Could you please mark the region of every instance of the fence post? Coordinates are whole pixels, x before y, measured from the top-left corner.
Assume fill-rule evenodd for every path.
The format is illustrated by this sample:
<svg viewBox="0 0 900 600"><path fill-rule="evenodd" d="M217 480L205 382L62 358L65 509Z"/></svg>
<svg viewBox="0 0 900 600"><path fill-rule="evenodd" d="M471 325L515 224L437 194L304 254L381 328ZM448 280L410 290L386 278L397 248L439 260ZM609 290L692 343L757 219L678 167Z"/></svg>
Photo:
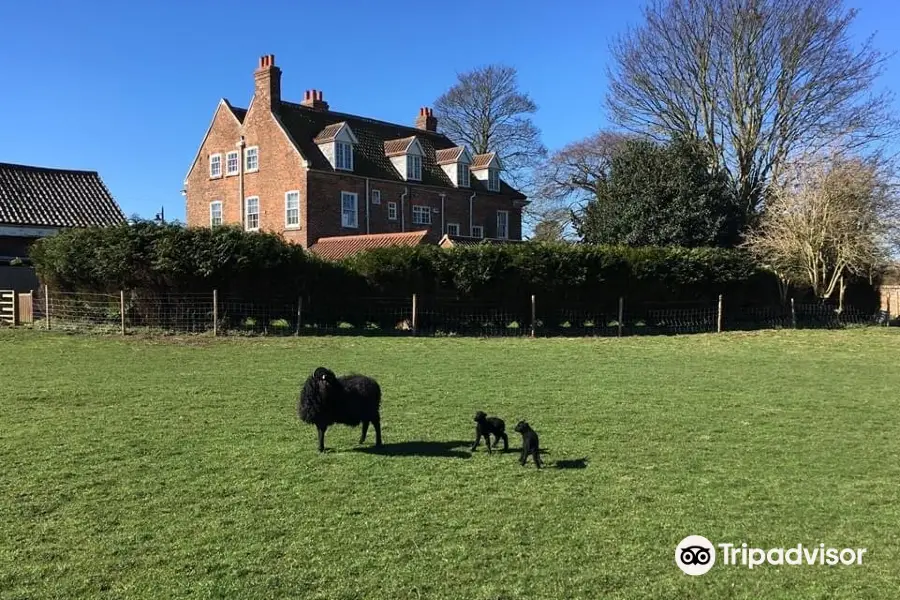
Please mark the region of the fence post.
<svg viewBox="0 0 900 600"><path fill-rule="evenodd" d="M791 307L792 329L796 329L797 325L795 307L795 301L793 297L791 297L790 301Z"/></svg>
<svg viewBox="0 0 900 600"><path fill-rule="evenodd" d="M218 320L218 302L217 289L214 289L213 292L213 336L217 336Z"/></svg>
<svg viewBox="0 0 900 600"><path fill-rule="evenodd" d="M890 326L890 312L891 308L890 303L890 294L888 294L886 300L886 305L885 326Z"/></svg>
<svg viewBox="0 0 900 600"><path fill-rule="evenodd" d="M717 327L717 332L720 333L722 332L723 316L723 296L721 293L718 297Z"/></svg>
<svg viewBox="0 0 900 600"><path fill-rule="evenodd" d="M619 296L617 324L618 334L617 332L618 337L622 337L623 325L624 301L624 297Z"/></svg>
<svg viewBox="0 0 900 600"><path fill-rule="evenodd" d="M412 296L412 325L411 325L414 336L417 329L417 294L414 293Z"/></svg>
<svg viewBox="0 0 900 600"><path fill-rule="evenodd" d="M12 290L12 324L14 327L19 325L20 316L19 313L19 294L16 290Z"/></svg>
<svg viewBox="0 0 900 600"><path fill-rule="evenodd" d="M531 296L531 336L533 339L536 335L536 299L534 293Z"/></svg>
<svg viewBox="0 0 900 600"><path fill-rule="evenodd" d="M302 308L302 295L298 296L297 311L297 318L296 333L295 335L299 336L301 328Z"/></svg>
<svg viewBox="0 0 900 600"><path fill-rule="evenodd" d="M51 328L51 320L50 307L49 290L48 285L45 284L44 287L45 314L48 332Z"/></svg>
<svg viewBox="0 0 900 600"><path fill-rule="evenodd" d="M125 306L125 297L124 290L120 290L120 304L121 326L121 332L124 337L126 334L126 329Z"/></svg>

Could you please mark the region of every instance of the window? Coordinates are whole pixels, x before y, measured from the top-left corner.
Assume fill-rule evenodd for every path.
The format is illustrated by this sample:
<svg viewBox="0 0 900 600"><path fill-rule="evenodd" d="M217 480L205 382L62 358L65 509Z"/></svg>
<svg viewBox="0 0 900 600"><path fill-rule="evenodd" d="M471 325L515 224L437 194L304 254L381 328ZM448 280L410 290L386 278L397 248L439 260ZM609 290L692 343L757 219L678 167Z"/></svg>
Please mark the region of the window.
<svg viewBox="0 0 900 600"><path fill-rule="evenodd" d="M407 155L407 179L420 181L422 177L422 157L418 155Z"/></svg>
<svg viewBox="0 0 900 600"><path fill-rule="evenodd" d="M353 169L353 155L352 146L350 143L342 142L335 142L335 165L337 169L352 171Z"/></svg>
<svg viewBox="0 0 900 600"><path fill-rule="evenodd" d="M248 231L254 231L259 229L260 222L259 197L250 197L246 199L246 215L245 226Z"/></svg>
<svg viewBox="0 0 900 600"><path fill-rule="evenodd" d="M414 205L412 208L412 217L413 223L421 225L426 224L431 224L431 209L427 206Z"/></svg>
<svg viewBox="0 0 900 600"><path fill-rule="evenodd" d="M341 192L342 226L346 228L358 228L358 223L357 198L357 193Z"/></svg>
<svg viewBox="0 0 900 600"><path fill-rule="evenodd" d="M483 231L483 227L481 226L472 226L471 236L474 237L479 238L483 238L484 236Z"/></svg>
<svg viewBox="0 0 900 600"><path fill-rule="evenodd" d="M222 201L214 201L210 203L210 226L214 227L222 225L223 220L222 209Z"/></svg>
<svg viewBox="0 0 900 600"><path fill-rule="evenodd" d="M221 177L222 173L221 154L214 154L210 156L210 177L215 178Z"/></svg>
<svg viewBox="0 0 900 600"><path fill-rule="evenodd" d="M250 147L246 149L245 164L245 172L253 172L258 171L259 167L258 147Z"/></svg>
<svg viewBox="0 0 900 600"><path fill-rule="evenodd" d="M457 179L459 187L470 187L470 174L469 165L462 163L458 163L457 168Z"/></svg>
<svg viewBox="0 0 900 600"><path fill-rule="evenodd" d="M380 190L374 189L371 192L371 203L374 205L381 205L381 194Z"/></svg>
<svg viewBox="0 0 900 600"><path fill-rule="evenodd" d="M448 223L447 228L447 234L453 236L459 236L460 227L458 223Z"/></svg>
<svg viewBox="0 0 900 600"><path fill-rule="evenodd" d="M237 151L231 151L226 154L226 175L234 175L238 174L239 170L239 155Z"/></svg>
<svg viewBox="0 0 900 600"><path fill-rule="evenodd" d="M497 211L497 238L504 239L508 238L508 227L509 215L508 211L502 210Z"/></svg>
<svg viewBox="0 0 900 600"><path fill-rule="evenodd" d="M394 221L398 219L397 210L397 202L388 202L387 206L388 208L388 219Z"/></svg>
<svg viewBox="0 0 900 600"><path fill-rule="evenodd" d="M285 194L285 220L286 227L299 227L300 223L300 196L299 191L290 191Z"/></svg>
<svg viewBox="0 0 900 600"><path fill-rule="evenodd" d="M500 182L499 173L497 169L489 169L488 176L488 189L491 191L500 191Z"/></svg>

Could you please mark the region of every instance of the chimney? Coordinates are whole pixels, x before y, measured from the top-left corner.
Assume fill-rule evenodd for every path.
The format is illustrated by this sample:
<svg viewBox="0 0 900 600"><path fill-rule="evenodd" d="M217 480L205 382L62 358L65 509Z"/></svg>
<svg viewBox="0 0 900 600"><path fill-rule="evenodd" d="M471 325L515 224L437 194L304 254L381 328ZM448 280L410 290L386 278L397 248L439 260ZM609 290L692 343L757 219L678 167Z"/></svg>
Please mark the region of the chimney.
<svg viewBox="0 0 900 600"><path fill-rule="evenodd" d="M419 115L416 120L415 124L416 128L428 131L435 132L437 128L437 119L433 116L433 112L431 108L421 107Z"/></svg>
<svg viewBox="0 0 900 600"><path fill-rule="evenodd" d="M273 112L277 112L280 107L281 101L281 70L275 66L275 59L274 55L265 55L260 57L258 67L254 73L255 85L255 90L254 97L257 102L261 102Z"/></svg>
<svg viewBox="0 0 900 600"><path fill-rule="evenodd" d="M301 105L315 109L326 111L330 109L328 103L323 100L323 92L319 90L306 90L303 101L302 100Z"/></svg>

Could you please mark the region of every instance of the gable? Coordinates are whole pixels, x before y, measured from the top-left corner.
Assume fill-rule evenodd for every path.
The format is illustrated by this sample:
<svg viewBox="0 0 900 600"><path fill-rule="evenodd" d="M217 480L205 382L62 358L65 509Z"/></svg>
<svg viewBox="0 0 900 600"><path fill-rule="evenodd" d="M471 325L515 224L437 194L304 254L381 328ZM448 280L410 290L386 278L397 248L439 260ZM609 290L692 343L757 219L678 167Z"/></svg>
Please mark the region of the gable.
<svg viewBox="0 0 900 600"><path fill-rule="evenodd" d="M186 186L188 180L196 165L200 157L204 147L222 110L225 110L235 121L240 128L248 111L247 109L241 109L232 107L226 98L222 98L217 105L216 109L196 153L183 182Z"/></svg>

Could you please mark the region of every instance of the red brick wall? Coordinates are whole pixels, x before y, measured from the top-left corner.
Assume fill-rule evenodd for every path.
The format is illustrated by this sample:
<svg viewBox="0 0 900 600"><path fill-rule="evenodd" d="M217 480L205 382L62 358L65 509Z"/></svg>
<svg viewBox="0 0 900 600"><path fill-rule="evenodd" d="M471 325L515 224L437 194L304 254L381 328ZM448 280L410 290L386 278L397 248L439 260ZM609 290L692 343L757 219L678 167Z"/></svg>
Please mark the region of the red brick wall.
<svg viewBox="0 0 900 600"><path fill-rule="evenodd" d="M441 211L441 193L445 194L443 218L444 227L449 223L459 223L461 235L469 235L469 199L472 192L468 190L432 188L393 182L369 180L370 191L378 189L381 193L381 205L369 205L369 233L383 233L407 231L429 230L428 240L437 242L445 232L442 228L442 214L433 212L431 225L413 224L413 206L417 204ZM310 171L308 175L308 206L314 218L309 224L309 242L313 243L320 237L366 234L366 183L365 178L321 172ZM509 238L521 240L521 210L513 207L510 198L492 194L478 194L473 201L473 224L484 226L485 237L496 236L496 210L509 210ZM358 229L350 229L341 227L341 191L352 192L358 194ZM397 220L388 220L388 202L397 202ZM401 201L402 194L407 188L409 192L405 200Z"/></svg>
<svg viewBox="0 0 900 600"><path fill-rule="evenodd" d="M240 125L227 106L221 103L214 116L211 129L200 151L198 159L187 179L186 208L186 220L188 226L210 226L210 203L219 199L223 204L223 222L230 224L240 224L239 176L225 176L226 166L226 152L238 149L235 144L239 141L241 133ZM212 180L209 175L209 156L215 153L222 153L222 177Z"/></svg>
<svg viewBox="0 0 900 600"><path fill-rule="evenodd" d="M211 131L201 150L200 158L188 179L186 209L188 226L209 226L209 203L215 200L223 201L223 221L227 224L241 224L241 205L239 189L240 175L226 176L226 153L236 147L241 135L245 137L245 148L258 147L259 170L255 172L244 172L244 198L258 196L260 207L260 230L281 234L290 241L306 246L307 241L304 223L307 214L305 173L299 154L284 134L275 118L262 102L253 102L241 128L224 105L216 114ZM300 191L300 227L287 229L285 218L285 192L294 190ZM223 176L218 179L209 179L209 155L221 151Z"/></svg>

